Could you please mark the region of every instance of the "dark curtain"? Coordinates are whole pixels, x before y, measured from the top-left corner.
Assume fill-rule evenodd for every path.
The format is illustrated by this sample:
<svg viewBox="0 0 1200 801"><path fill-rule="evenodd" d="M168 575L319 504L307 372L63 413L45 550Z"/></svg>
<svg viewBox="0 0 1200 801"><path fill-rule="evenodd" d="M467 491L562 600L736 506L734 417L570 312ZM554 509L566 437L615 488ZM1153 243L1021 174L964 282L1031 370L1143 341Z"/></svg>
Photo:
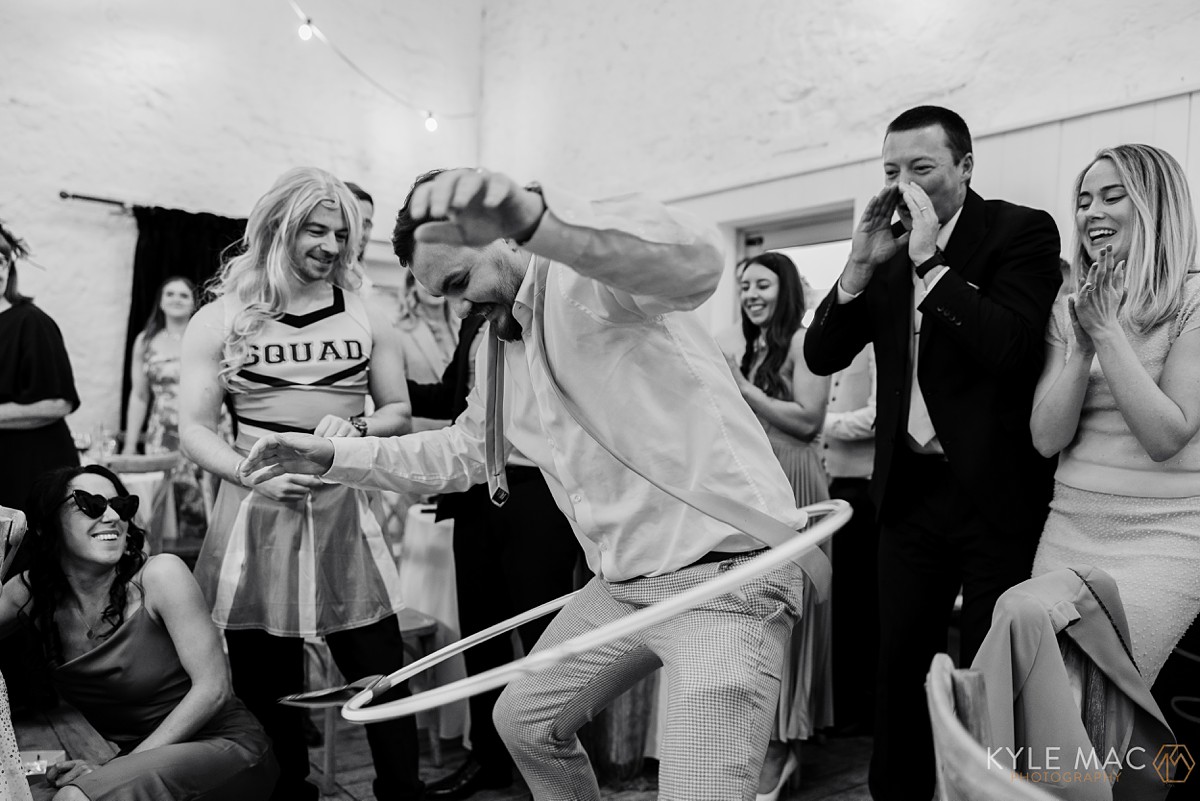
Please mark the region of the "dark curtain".
<svg viewBox="0 0 1200 801"><path fill-rule="evenodd" d="M137 335L143 328L156 303L160 285L169 277L182 276L191 279L199 287L201 304L204 299L203 286L219 269L224 251L242 238L247 220L229 218L207 213L195 213L174 209L138 206L134 210L139 233L134 259L130 314L127 327L122 384L121 421L126 412L131 381L130 374L132 346Z"/></svg>

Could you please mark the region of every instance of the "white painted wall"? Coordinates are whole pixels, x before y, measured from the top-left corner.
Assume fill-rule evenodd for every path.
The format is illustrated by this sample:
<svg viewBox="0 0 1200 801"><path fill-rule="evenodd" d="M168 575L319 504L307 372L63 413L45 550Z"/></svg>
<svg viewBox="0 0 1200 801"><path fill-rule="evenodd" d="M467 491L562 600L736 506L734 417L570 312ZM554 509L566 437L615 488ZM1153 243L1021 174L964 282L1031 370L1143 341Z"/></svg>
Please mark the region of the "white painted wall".
<svg viewBox="0 0 1200 801"><path fill-rule="evenodd" d="M723 227L733 254L734 232L743 224L803 215L810 210L850 201L858 208L883 182L877 156L887 122L906 107L929 102L953 108L965 117L977 140L976 188L986 196L1002 197L1050 210L1069 237L1069 180L1099 145L1139 139L1166 147L1187 164L1200 190L1200 123L1191 92L1200 88L1200 5L1193 0L1011 0L1001 3L984 0L615 0L602 4L549 0L489 0L485 1L482 161L490 166L597 196L641 189L690 209ZM715 329L735 319L730 276L706 310Z"/></svg>
<svg viewBox="0 0 1200 801"><path fill-rule="evenodd" d="M31 243L48 273L23 268L21 283L64 328L84 403L71 424L116 423L118 384L136 230L132 219L97 206L59 201L58 189L112 196L136 202L241 216L282 170L303 162L323 166L365 185L379 200L377 237L381 239L414 174L432 167L479 163L595 196L640 188L678 202L721 225L731 241L739 224L791 216L847 199L858 205L879 186L878 149L885 122L906 106L932 101L960 110L976 134L979 191L1050 209L1063 224L1068 177L1098 144L1139 135L1173 149L1196 177L1200 134L1194 90L1200 89L1199 6L1194 0L1009 0L737 0L438 0L304 0L307 13L367 71L419 106L481 112L477 119L445 120L435 136L316 41L302 44L295 34L297 20L285 0L162 2L151 0L13 0L0 4L0 141L4 141L0 215ZM708 311L715 326L732 315L728 284Z"/></svg>
<svg viewBox="0 0 1200 801"><path fill-rule="evenodd" d="M806 171L877 154L881 130L899 110L928 101L957 109L978 135L1200 87L1200 56L1195 45L1200 23L1200 5L1193 0L905 0L612 0L601 4L577 0L485 0L483 158L488 164L602 194L645 188L670 197Z"/></svg>
<svg viewBox="0 0 1200 801"><path fill-rule="evenodd" d="M137 202L242 217L282 171L301 164L318 165L366 187L378 201L376 235L383 240L414 174L431 166L476 162L478 119L444 120L437 134L427 134L420 119L362 79L318 41L301 42L296 33L299 21L285 0L207 0L203 3L144 0L13 0L0 4L0 142L0 216L29 243L46 273L23 266L20 286L59 323L65 335L83 405L69 421L77 430L118 421L120 374L137 231L133 219L102 206L58 200L59 189ZM370 75L419 106L447 112L476 110L479 92L481 0L355 0L301 0L305 12Z"/></svg>
<svg viewBox="0 0 1200 801"><path fill-rule="evenodd" d="M1124 142L1142 142L1164 148L1177 158L1188 174L1194 197L1200 203L1200 91L1188 93L974 138L975 164L972 187L984 197L998 197L1051 212L1059 229L1064 255L1070 253L1074 227L1074 205L1070 195L1075 177L1101 147ZM711 192L672 199L677 205L718 224L726 236L729 269L713 298L701 309L716 330L737 319L732 268L737 252L737 231L748 221L803 217L808 211L839 203L854 203L856 220L866 200L882 187L882 165L877 155L834 166Z"/></svg>

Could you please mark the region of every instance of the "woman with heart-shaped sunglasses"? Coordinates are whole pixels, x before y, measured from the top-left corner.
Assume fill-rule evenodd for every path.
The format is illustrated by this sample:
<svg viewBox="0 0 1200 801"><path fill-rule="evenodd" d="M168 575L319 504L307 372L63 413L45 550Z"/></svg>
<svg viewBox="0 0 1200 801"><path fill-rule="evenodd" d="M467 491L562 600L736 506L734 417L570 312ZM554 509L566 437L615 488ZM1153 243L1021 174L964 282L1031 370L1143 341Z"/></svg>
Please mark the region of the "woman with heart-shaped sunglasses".
<svg viewBox="0 0 1200 801"><path fill-rule="evenodd" d="M117 745L120 753L103 764L71 759L50 768L46 778L57 790L55 801L206 799L256 799L268 796L278 773L269 743L257 721L233 695L221 641L195 580L181 560L167 553L148 558L144 552L145 532L133 521L139 502L112 472L99 464L55 470L35 480L28 506L31 554L29 570L9 580L0 591L0 638L23 626L31 628L50 677L60 695L80 710L101 736Z"/></svg>

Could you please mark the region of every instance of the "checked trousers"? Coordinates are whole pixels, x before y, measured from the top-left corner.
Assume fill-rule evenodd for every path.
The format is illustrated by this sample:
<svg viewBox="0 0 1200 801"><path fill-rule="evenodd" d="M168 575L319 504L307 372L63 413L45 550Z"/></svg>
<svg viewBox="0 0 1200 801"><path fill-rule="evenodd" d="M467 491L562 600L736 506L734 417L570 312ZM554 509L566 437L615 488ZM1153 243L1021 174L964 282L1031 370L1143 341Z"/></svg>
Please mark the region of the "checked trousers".
<svg viewBox="0 0 1200 801"><path fill-rule="evenodd" d="M504 691L494 709L496 727L537 800L597 801L601 798L595 775L575 732L621 693L660 666L665 669L668 704L665 738L660 755L659 798L668 801L754 798L776 708L784 649L801 608L803 574L791 562L672 619L567 660L543 672L517 680ZM719 562L698 564L664 575L611 583L595 577L554 619L535 647L536 653L686 590L754 557L740 556Z"/></svg>

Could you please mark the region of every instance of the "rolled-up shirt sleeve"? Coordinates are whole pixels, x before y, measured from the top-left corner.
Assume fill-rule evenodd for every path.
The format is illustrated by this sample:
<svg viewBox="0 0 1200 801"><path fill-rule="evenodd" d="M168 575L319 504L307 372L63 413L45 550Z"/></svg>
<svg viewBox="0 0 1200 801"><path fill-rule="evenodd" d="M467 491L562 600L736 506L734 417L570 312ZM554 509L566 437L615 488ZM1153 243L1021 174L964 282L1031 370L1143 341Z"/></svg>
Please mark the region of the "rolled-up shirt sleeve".
<svg viewBox="0 0 1200 801"><path fill-rule="evenodd" d="M394 437L333 438L334 458L332 467L321 477L327 481L357 488L421 493L460 492L486 480L484 411L478 385L470 393L467 408L454 424L446 428ZM512 447L505 442L505 457Z"/></svg>
<svg viewBox="0 0 1200 801"><path fill-rule="evenodd" d="M643 195L629 195L603 200L584 200L552 187L544 187L546 211L532 238L525 244L527 250L565 265L586 277L603 284L626 299L625 308L635 308L647 315L697 307L715 291L724 267L723 249L718 229L679 209L671 209Z"/></svg>

